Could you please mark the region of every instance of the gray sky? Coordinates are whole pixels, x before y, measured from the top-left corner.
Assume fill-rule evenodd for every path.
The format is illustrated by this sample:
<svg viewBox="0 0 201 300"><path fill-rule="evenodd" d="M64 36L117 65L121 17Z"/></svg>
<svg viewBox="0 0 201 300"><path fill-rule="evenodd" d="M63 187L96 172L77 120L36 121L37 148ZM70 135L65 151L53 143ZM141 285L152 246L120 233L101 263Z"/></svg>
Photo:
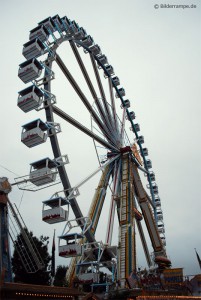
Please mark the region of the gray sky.
<svg viewBox="0 0 201 300"><path fill-rule="evenodd" d="M200 272L194 249L201 255L201 238L200 234L201 226L200 216L201 208L201 195L199 187L201 183L200 126L200 78L201 63L200 54L200 24L201 16L200 4L198 0L190 1L182 0L183 5L196 4L197 8L154 8L154 4L161 2L140 0L110 1L79 0L75 1L64 0L53 1L49 0L37 1L10 1L0 0L1 8L0 12L1 34L0 44L1 62L0 80L1 90L1 131L2 139L0 153L0 164L13 172L22 176L29 173L29 164L46 156L53 157L49 143L28 150L20 141L21 125L40 117L44 120L43 113L32 112L25 114L16 106L18 92L26 87L18 77L18 65L25 60L21 53L23 45L28 41L29 31L38 25L37 23L49 16L59 15L68 17L86 29L87 33L91 35L109 60L126 91L126 95L131 102L131 106L137 117L136 121L140 124L141 133L145 138L145 145L149 150L149 157L152 161L162 203L165 224L168 256L172 261L174 267L184 267L184 274L196 274ZM70 163L67 167L73 186L86 176L98 166L96 160L92 142L72 127L61 122L62 130L59 137L63 153L69 155ZM18 205L21 203L20 210L27 225L38 236L42 234L49 235L52 240L53 228L59 236L63 229L63 224L52 226L41 221L41 202L49 198L57 189L48 189L34 193L22 192L15 187L10 195L10 199ZM70 109L81 118L80 113L82 106L72 101L73 94L69 95L67 84L58 70L54 85L55 93L64 109ZM88 189L94 192L98 178L94 178L85 189L86 196L80 200L82 209L87 212L90 203ZM15 175L0 166L0 176L6 176L13 182ZM146 266L145 259L139 250L138 257L138 266ZM83 112L81 121L90 123L90 116ZM176 0L165 4L181 4L181 1ZM66 264L65 260L57 258L57 263ZM66 55L66 64L73 64ZM106 217L107 208L104 208L103 221ZM65 51L65 44L61 50L62 55ZM104 234L100 231L96 234Z"/></svg>

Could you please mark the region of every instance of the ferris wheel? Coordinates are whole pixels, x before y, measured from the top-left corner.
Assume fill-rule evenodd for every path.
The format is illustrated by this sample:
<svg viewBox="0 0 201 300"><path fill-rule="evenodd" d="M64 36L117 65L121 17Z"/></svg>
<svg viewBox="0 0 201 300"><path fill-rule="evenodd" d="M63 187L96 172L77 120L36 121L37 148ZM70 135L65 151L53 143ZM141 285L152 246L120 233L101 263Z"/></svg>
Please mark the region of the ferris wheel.
<svg viewBox="0 0 201 300"><path fill-rule="evenodd" d="M167 256L165 247L166 243L162 209L151 161L148 157L148 149L143 147L144 137L139 134L140 126L136 122L135 112L130 108L131 103L126 97L126 92L108 59L99 46L87 32L75 22L67 18L56 15L40 22L30 33L28 42L24 44L22 53L26 59L19 67L18 76L25 83L30 85L19 92L18 101L18 107L26 113L33 110L44 112L44 120L38 118L22 126L22 133L21 140L27 147L31 148L43 143L49 139L53 154L52 158L46 157L30 164L30 173L27 178L22 178L18 186L22 189L41 189L62 182L62 191L56 193L43 203L43 221L52 224L59 222L64 222L65 226L62 234L59 238L59 255L63 257L73 257L67 274L69 281L76 274L80 281L96 283L100 281L99 270L102 265L112 271L112 281L118 281L123 288L130 284L128 279L131 273L137 271L135 234L137 227L149 268L157 265L159 269L170 267L171 263ZM90 137L97 156L97 165L95 170L81 179L79 183L72 186L66 167L69 161L67 154L62 154L60 146L60 136L66 139L64 130L60 135L61 127L58 121L58 117L67 122L82 133L84 137ZM93 197L88 203L88 213L85 217L82 212L78 200L82 195L78 190L99 173L100 178ZM67 95L61 96L67 98L62 109L54 92L55 66L66 80ZM111 196L104 242L98 240L96 234L105 199L107 194ZM118 241L116 245L112 244L115 215L117 216L118 230ZM153 250L151 257L144 232L143 221L146 226ZM145 176L147 181L145 189L140 176ZM75 219L69 220L69 210L73 211ZM74 105L76 112L74 117L69 113ZM83 150L81 145L73 150L79 152ZM91 125L83 123L87 117L90 121ZM88 273L89 267L96 271ZM68 58L62 58L63 53Z"/></svg>

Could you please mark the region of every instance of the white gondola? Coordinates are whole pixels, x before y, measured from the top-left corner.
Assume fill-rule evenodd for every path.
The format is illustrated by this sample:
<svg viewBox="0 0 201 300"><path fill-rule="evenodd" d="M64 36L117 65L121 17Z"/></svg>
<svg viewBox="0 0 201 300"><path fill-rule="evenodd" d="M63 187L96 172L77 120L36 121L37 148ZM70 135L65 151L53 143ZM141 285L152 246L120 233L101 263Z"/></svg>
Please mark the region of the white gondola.
<svg viewBox="0 0 201 300"><path fill-rule="evenodd" d="M130 100L126 99L128 100L124 100L124 104L120 106L123 107L129 108L131 105L130 104ZM132 115L131 113L131 117L132 119ZM134 113L133 111L132 113Z"/></svg>
<svg viewBox="0 0 201 300"><path fill-rule="evenodd" d="M93 38L89 35L82 40L82 44L87 47L88 47L92 46L94 42Z"/></svg>
<svg viewBox="0 0 201 300"><path fill-rule="evenodd" d="M26 61L19 65L18 75L21 80L25 83L27 83L37 78L41 75L43 67L38 60L34 58Z"/></svg>
<svg viewBox="0 0 201 300"><path fill-rule="evenodd" d="M96 45L92 45L90 48L90 50L94 55L98 55L101 54L101 47L100 49L99 45L95 44Z"/></svg>
<svg viewBox="0 0 201 300"><path fill-rule="evenodd" d="M147 159L149 160L146 160L146 164L148 169L152 168L152 164L151 160Z"/></svg>
<svg viewBox="0 0 201 300"><path fill-rule="evenodd" d="M43 42L47 40L49 36L48 30L42 25L42 26L40 25L30 31L29 39L32 40L38 38Z"/></svg>
<svg viewBox="0 0 201 300"><path fill-rule="evenodd" d="M57 171L56 166L57 168L57 165L55 161L48 158L46 158L41 160L30 164L31 166L29 177L30 182L37 186L41 186L46 184L53 183L56 179Z"/></svg>
<svg viewBox="0 0 201 300"><path fill-rule="evenodd" d="M66 18L65 26L67 35L69 35L71 37L75 36L79 31L79 27L78 23L77 23L74 21L70 21L70 20Z"/></svg>
<svg viewBox="0 0 201 300"><path fill-rule="evenodd" d="M154 172L150 172L149 175L150 175L150 179L151 181L155 181L155 173Z"/></svg>
<svg viewBox="0 0 201 300"><path fill-rule="evenodd" d="M164 246L166 246L166 242L165 237L161 237L161 240Z"/></svg>
<svg viewBox="0 0 201 300"><path fill-rule="evenodd" d="M135 118L135 113L136 112L133 111L129 112L130 116L130 117L133 121Z"/></svg>
<svg viewBox="0 0 201 300"><path fill-rule="evenodd" d="M143 152L144 156L148 156L148 149L147 148L143 148Z"/></svg>
<svg viewBox="0 0 201 300"><path fill-rule="evenodd" d="M119 90L118 88L118 93L116 93L116 98L120 98L118 97L123 96L121 97L125 96L125 89L124 88L120 88Z"/></svg>
<svg viewBox="0 0 201 300"><path fill-rule="evenodd" d="M159 233L165 233L165 231L164 227L159 227L158 230Z"/></svg>
<svg viewBox="0 0 201 300"><path fill-rule="evenodd" d="M66 16L62 18L61 19L63 32L64 31L67 33L69 33L69 28L71 24L70 18L69 20Z"/></svg>
<svg viewBox="0 0 201 300"><path fill-rule="evenodd" d="M45 201L43 201L42 220L47 223L52 224L61 222L69 220L68 219L69 212L68 209L68 203L66 199L61 197L56 197ZM67 209L64 208L64 206L67 206Z"/></svg>
<svg viewBox="0 0 201 300"><path fill-rule="evenodd" d="M50 32L54 32L55 30L55 26L54 22L51 17L49 17L38 23L39 26L43 26L41 25L45 26L46 29L52 31Z"/></svg>
<svg viewBox="0 0 201 300"><path fill-rule="evenodd" d="M161 206L161 201L159 200L160 201L155 201L155 206L158 208L162 207Z"/></svg>
<svg viewBox="0 0 201 300"><path fill-rule="evenodd" d="M161 202L159 196L156 196L155 199L155 205L159 207L161 206Z"/></svg>
<svg viewBox="0 0 201 300"><path fill-rule="evenodd" d="M61 236L59 236L59 256L64 257L72 257L81 256L82 254L82 245L78 241L84 237L84 235L76 233L69 233ZM60 244L64 241L65 241L63 245Z"/></svg>
<svg viewBox="0 0 201 300"><path fill-rule="evenodd" d="M31 59L35 57L36 58L44 54L45 48L44 44L38 39L35 39L28 42L23 45L23 49L22 53L27 60Z"/></svg>
<svg viewBox="0 0 201 300"><path fill-rule="evenodd" d="M138 123L134 124L134 125L136 132L139 132L140 130L140 125Z"/></svg>
<svg viewBox="0 0 201 300"><path fill-rule="evenodd" d="M22 129L21 140L26 146L30 148L46 142L47 138L47 133L44 132L48 130L48 127L44 122L39 119L38 119L22 126Z"/></svg>
<svg viewBox="0 0 201 300"><path fill-rule="evenodd" d="M78 278L81 283L88 283L88 284L93 282L94 283L99 282L99 275L98 273L94 273L90 272L91 273L86 273L78 274Z"/></svg>
<svg viewBox="0 0 201 300"><path fill-rule="evenodd" d="M18 101L18 107L25 112L28 112L39 107L42 104L43 100L43 93L37 86L33 85L19 92Z"/></svg>
<svg viewBox="0 0 201 300"><path fill-rule="evenodd" d="M62 31L63 27L63 24L61 19L58 14L52 17L52 21L54 22L56 28L57 25L57 28L60 28L58 29Z"/></svg>
<svg viewBox="0 0 201 300"><path fill-rule="evenodd" d="M154 194L157 194L158 192L158 187L156 183L154 182L152 185L152 189ZM148 183L147 188L150 189L150 185Z"/></svg>
<svg viewBox="0 0 201 300"><path fill-rule="evenodd" d="M104 55L102 55L98 57L98 61L103 65L108 64L108 61L106 56Z"/></svg>
<svg viewBox="0 0 201 300"><path fill-rule="evenodd" d="M110 65L106 66L105 67L106 70L105 75L107 78L108 74L111 75L115 74L114 73L114 70L112 66ZM107 72L107 73L106 74L106 72Z"/></svg>
<svg viewBox="0 0 201 300"><path fill-rule="evenodd" d="M120 85L120 81L118 77L116 76L112 78L113 84L115 84L115 86L116 86Z"/></svg>
<svg viewBox="0 0 201 300"><path fill-rule="evenodd" d="M161 211L160 211L158 212L157 213L157 219L159 220L163 220L163 215Z"/></svg>
<svg viewBox="0 0 201 300"><path fill-rule="evenodd" d="M158 186L156 184L152 186L154 194L158 194Z"/></svg>
<svg viewBox="0 0 201 300"><path fill-rule="evenodd" d="M82 27L80 27L78 31L78 32L75 33L74 37L76 40L80 40L84 39L87 34L85 29Z"/></svg>
<svg viewBox="0 0 201 300"><path fill-rule="evenodd" d="M144 142L144 136L139 136L138 138L138 142L141 144L145 143Z"/></svg>

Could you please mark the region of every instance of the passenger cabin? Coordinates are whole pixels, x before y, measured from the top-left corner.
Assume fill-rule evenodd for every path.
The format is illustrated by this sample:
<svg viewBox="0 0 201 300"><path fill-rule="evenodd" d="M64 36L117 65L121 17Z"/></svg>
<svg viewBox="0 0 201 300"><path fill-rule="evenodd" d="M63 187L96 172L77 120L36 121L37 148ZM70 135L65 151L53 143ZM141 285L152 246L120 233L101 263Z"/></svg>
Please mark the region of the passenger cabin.
<svg viewBox="0 0 201 300"><path fill-rule="evenodd" d="M157 214L157 219L159 220L163 220L163 215L161 211L158 211Z"/></svg>
<svg viewBox="0 0 201 300"><path fill-rule="evenodd" d="M158 187L156 183L155 182L152 186L152 187L154 194L158 194Z"/></svg>
<svg viewBox="0 0 201 300"><path fill-rule="evenodd" d="M154 172L150 172L149 175L150 179L152 182L155 181L155 173Z"/></svg>
<svg viewBox="0 0 201 300"><path fill-rule="evenodd" d="M128 100L124 100L123 103L124 104L120 106L122 107L129 108L130 106L130 100L126 99ZM133 111L133 113L134 113L134 112Z"/></svg>
<svg viewBox="0 0 201 300"><path fill-rule="evenodd" d="M78 241L84 237L84 235L76 233L69 233L61 236L59 236L59 256L64 257L72 257L81 256L82 254L82 245ZM65 241L64 243L66 244L62 245L61 244L64 240Z"/></svg>
<svg viewBox="0 0 201 300"><path fill-rule="evenodd" d="M104 55L102 55L98 57L98 61L103 65L108 64L108 61L106 56Z"/></svg>
<svg viewBox="0 0 201 300"><path fill-rule="evenodd" d="M161 206L161 202L159 197L157 195L155 198L155 203L156 207L160 207Z"/></svg>
<svg viewBox="0 0 201 300"><path fill-rule="evenodd" d="M92 46L94 42L93 38L89 35L82 40L82 44L86 47L88 47Z"/></svg>
<svg viewBox="0 0 201 300"><path fill-rule="evenodd" d="M116 86L120 85L120 81L118 77L116 76L112 78L113 84L115 84L115 86Z"/></svg>
<svg viewBox="0 0 201 300"><path fill-rule="evenodd" d="M90 48L90 51L94 54L92 55L96 55L94 56L101 54L101 47L100 49L99 45L95 44L96 45L92 45Z"/></svg>
<svg viewBox="0 0 201 300"><path fill-rule="evenodd" d="M61 19L58 14L52 17L52 21L54 22L55 26L56 27L60 30L62 31L63 27L63 24Z"/></svg>
<svg viewBox="0 0 201 300"><path fill-rule="evenodd" d="M45 201L43 201L42 220L47 223L52 224L61 222L66 221L68 220L68 216L69 212L68 209L64 209L64 206L68 206L68 203L66 199L61 197L56 197Z"/></svg>
<svg viewBox="0 0 201 300"><path fill-rule="evenodd" d="M85 261L87 262L82 262L77 264L76 266L79 273L76 274L81 284L82 283L98 283L100 280L99 263L95 261Z"/></svg>
<svg viewBox="0 0 201 300"><path fill-rule="evenodd" d="M99 282L99 274L97 273L93 273L91 272L87 273L88 272L79 274L78 273L78 278L81 283L95 283ZM92 298L90 299L94 299L96 298Z"/></svg>
<svg viewBox="0 0 201 300"><path fill-rule="evenodd" d="M44 44L39 40L41 39L35 39L28 42L23 45L23 49L22 53L27 60L32 59L40 56L44 54L45 48Z"/></svg>
<svg viewBox="0 0 201 300"><path fill-rule="evenodd" d="M77 23L74 21L72 21L70 26L69 29L69 33L73 36L77 33L79 32L79 27L78 23Z"/></svg>
<svg viewBox="0 0 201 300"><path fill-rule="evenodd" d="M144 136L139 136L138 139L138 143L143 144L144 142Z"/></svg>
<svg viewBox="0 0 201 300"><path fill-rule="evenodd" d="M43 67L38 60L34 58L26 61L19 65L18 75L21 80L25 83L27 83L37 78L41 75Z"/></svg>
<svg viewBox="0 0 201 300"><path fill-rule="evenodd" d="M134 124L134 125L136 132L139 132L140 130L140 125L138 123Z"/></svg>
<svg viewBox="0 0 201 300"><path fill-rule="evenodd" d="M30 164L31 165L29 177L30 182L37 186L41 186L47 184L52 183L56 180L56 176L57 172L56 169L57 165L55 161L50 159L51 158L45 158L43 159Z"/></svg>
<svg viewBox="0 0 201 300"><path fill-rule="evenodd" d="M161 233L165 233L165 231L164 227L158 227L158 232Z"/></svg>
<svg viewBox="0 0 201 300"><path fill-rule="evenodd" d="M150 159L148 159L147 161L146 159L146 164L148 169L151 169L152 167L152 163Z"/></svg>
<svg viewBox="0 0 201 300"><path fill-rule="evenodd" d="M62 28L65 32L66 30L66 33L69 33L69 28L71 24L70 18L69 20L66 16L62 18L61 19L62 24Z"/></svg>
<svg viewBox="0 0 201 300"><path fill-rule="evenodd" d="M78 31L78 32L75 33L74 37L76 40L80 40L84 39L87 34L85 29L82 27L80 27Z"/></svg>
<svg viewBox="0 0 201 300"><path fill-rule="evenodd" d="M156 183L154 182L151 186L154 194L157 194L158 192L158 187ZM149 188L150 190L150 185L148 183L147 188Z"/></svg>
<svg viewBox="0 0 201 300"><path fill-rule="evenodd" d="M51 17L49 17L38 23L39 26L43 26L48 30L49 30L53 33L56 29L55 30L55 26L54 22Z"/></svg>
<svg viewBox="0 0 201 300"><path fill-rule="evenodd" d="M143 152L144 156L148 156L148 149L147 148L143 148Z"/></svg>
<svg viewBox="0 0 201 300"><path fill-rule="evenodd" d="M131 120L135 119L135 113L136 112L132 111L129 113L130 115Z"/></svg>
<svg viewBox="0 0 201 300"><path fill-rule="evenodd" d="M19 92L18 101L18 107L25 112L25 113L37 108L42 104L43 100L43 93L37 86L33 85Z"/></svg>
<svg viewBox="0 0 201 300"><path fill-rule="evenodd" d="M161 240L164 246L166 246L166 242L165 237L161 237Z"/></svg>
<svg viewBox="0 0 201 300"><path fill-rule="evenodd" d="M48 30L44 27L46 26L40 25L30 31L29 39L32 40L38 38L42 41L40 42L43 42L47 40L48 40L49 35Z"/></svg>
<svg viewBox="0 0 201 300"><path fill-rule="evenodd" d="M114 74L114 70L112 66L110 65L109 65L105 66L106 71L105 74L106 77L109 75L107 74L112 75Z"/></svg>
<svg viewBox="0 0 201 300"><path fill-rule="evenodd" d="M125 96L125 89L124 88L120 88L119 90L118 88L118 93L116 93L116 98L120 98L121 95L121 97Z"/></svg>
<svg viewBox="0 0 201 300"><path fill-rule="evenodd" d="M22 129L21 140L26 146L30 148L38 145L42 143L46 142L47 138L47 133L44 132L48 130L48 127L44 122L39 119L38 119L36 120L35 120L22 126Z"/></svg>

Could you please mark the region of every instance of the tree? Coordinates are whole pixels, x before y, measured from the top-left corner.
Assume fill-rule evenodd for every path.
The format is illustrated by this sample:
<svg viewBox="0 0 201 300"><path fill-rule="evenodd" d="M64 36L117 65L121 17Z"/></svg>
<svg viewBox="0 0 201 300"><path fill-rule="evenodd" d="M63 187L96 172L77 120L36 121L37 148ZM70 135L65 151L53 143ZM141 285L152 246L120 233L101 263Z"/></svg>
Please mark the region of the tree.
<svg viewBox="0 0 201 300"><path fill-rule="evenodd" d="M53 284L55 286L67 287L68 285L66 279L66 274L68 267L63 265L62 267L62 265L58 265L57 267L55 276Z"/></svg>
<svg viewBox="0 0 201 300"><path fill-rule="evenodd" d="M23 238L22 234L21 233L18 235L14 244L14 251L13 256L11 261L12 263L12 268L14 275L14 281L16 282L20 282L29 284L44 285L50 285L50 276L49 265L51 258L48 252L48 249L49 237L41 235L38 239L35 235L34 237L32 232L25 229L26 233L30 236L36 247L42 259L44 264L44 268L34 273L27 273L27 272L20 258L18 251L17 245L20 244L22 245L25 251L30 252L27 246L22 244Z"/></svg>

